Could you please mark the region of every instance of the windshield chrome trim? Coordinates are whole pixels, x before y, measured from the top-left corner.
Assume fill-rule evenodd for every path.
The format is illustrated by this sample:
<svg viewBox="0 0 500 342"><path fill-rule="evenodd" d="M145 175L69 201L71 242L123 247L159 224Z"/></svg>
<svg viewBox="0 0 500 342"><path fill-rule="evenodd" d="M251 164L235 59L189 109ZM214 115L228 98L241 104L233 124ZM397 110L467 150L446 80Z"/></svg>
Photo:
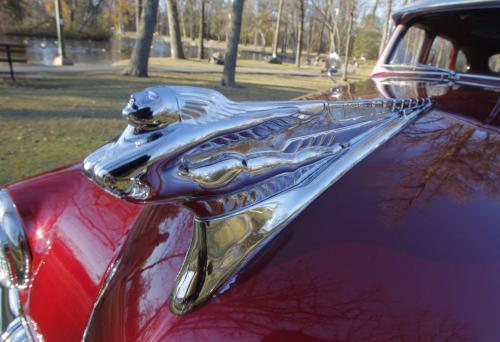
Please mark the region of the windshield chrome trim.
<svg viewBox="0 0 500 342"><path fill-rule="evenodd" d="M432 14L450 12L450 13L468 11L476 9L481 9L496 8L500 7L500 3L495 0L449 0L445 1L426 0L406 5L395 10L392 17L396 25L406 23L410 20L432 13Z"/></svg>
<svg viewBox="0 0 500 342"><path fill-rule="evenodd" d="M437 68L421 66L400 65L381 64L379 70L373 77L377 78L381 77L386 78L390 78L404 76L408 79L408 75L414 75L421 79L432 81L446 81L461 85L481 86L485 86L493 88L500 88L500 76L495 76L476 74L456 72L449 69ZM479 82L474 82L474 79L493 82L487 84ZM439 76L439 79L433 78L426 78L426 76L431 76L434 75ZM384 75L388 71L398 75L392 75L388 76ZM379 76L381 73L384 76Z"/></svg>
<svg viewBox="0 0 500 342"><path fill-rule="evenodd" d="M458 72L450 69L430 66L426 65L421 65L413 66L415 65L393 64L381 64L380 67L393 71L404 71L419 72L427 74L440 74L455 75L459 77L469 77L473 78L486 79L496 81L500 81L500 76L488 75L469 73Z"/></svg>

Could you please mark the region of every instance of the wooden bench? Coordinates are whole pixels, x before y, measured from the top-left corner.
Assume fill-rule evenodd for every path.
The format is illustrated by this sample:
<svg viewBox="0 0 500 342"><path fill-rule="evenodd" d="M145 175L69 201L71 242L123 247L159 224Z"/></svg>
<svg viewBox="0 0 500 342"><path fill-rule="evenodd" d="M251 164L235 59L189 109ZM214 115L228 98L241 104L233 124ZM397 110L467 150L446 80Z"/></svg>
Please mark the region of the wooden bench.
<svg viewBox="0 0 500 342"><path fill-rule="evenodd" d="M27 58L26 47L24 44L12 42L0 42L0 62L8 62L9 64L11 80L15 81L13 67L13 63L27 63Z"/></svg>

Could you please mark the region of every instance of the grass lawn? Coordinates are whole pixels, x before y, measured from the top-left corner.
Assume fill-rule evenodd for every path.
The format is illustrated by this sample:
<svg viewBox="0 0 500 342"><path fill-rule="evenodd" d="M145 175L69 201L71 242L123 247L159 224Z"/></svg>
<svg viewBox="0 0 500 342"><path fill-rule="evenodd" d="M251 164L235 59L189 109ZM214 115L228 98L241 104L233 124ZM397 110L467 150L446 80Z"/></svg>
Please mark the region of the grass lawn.
<svg viewBox="0 0 500 342"><path fill-rule="evenodd" d="M319 72L324 68L320 65L302 65L300 69L296 68L295 64L291 63L272 64L262 61L237 59L237 67L238 67L279 70L290 71L304 70L308 71L310 70ZM162 57L150 57L150 65L174 67L208 67L220 69L221 73L223 69L223 65L210 64L207 60L189 59L174 59ZM121 65L125 66L128 62L128 60L121 60L114 63L114 65Z"/></svg>
<svg viewBox="0 0 500 342"><path fill-rule="evenodd" d="M267 100L290 99L308 93L326 89L332 86L332 82L326 77L311 77L239 74L236 79L241 88L227 89L219 87L220 75L212 73L172 73L152 73L149 78L141 79L121 76L109 73L66 73L31 76L24 78L20 76L16 84L0 78L0 135L0 185L59 166L76 162L123 130L125 122L121 117L121 111L131 93L153 85L172 84L203 86L217 89L233 100Z"/></svg>
<svg viewBox="0 0 500 342"><path fill-rule="evenodd" d="M271 64L264 61L241 59L237 59L237 67L283 71L313 71L319 74L324 68L323 64L317 65L311 65L303 64L298 70L294 63ZM222 73L223 66L208 63L207 60L189 59L176 60L174 59L162 57L151 57L149 61L150 65L156 66L175 67L205 67L218 68ZM375 61L369 60L364 64L359 66L355 74L349 76L352 80L361 79L366 79L370 74L375 64ZM128 62L128 60L121 60L113 64L125 66ZM341 76L341 71L339 71L339 80Z"/></svg>

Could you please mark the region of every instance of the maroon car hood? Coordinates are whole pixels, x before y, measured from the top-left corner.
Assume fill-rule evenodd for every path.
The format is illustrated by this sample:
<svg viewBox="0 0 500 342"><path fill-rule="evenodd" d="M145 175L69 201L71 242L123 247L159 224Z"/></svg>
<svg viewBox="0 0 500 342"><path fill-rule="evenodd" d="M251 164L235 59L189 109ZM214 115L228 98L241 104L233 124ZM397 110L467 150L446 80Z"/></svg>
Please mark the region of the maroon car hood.
<svg viewBox="0 0 500 342"><path fill-rule="evenodd" d="M319 340L456 339L495 340L500 338L497 319L500 315L500 297L497 293L500 283L500 138L498 111L498 91L456 86L442 88L419 82L391 83L377 85L384 96L401 96L412 92L421 95L433 91L437 101L435 109L422 116L352 169L305 210L255 259L228 290L191 313L177 317L169 311L168 297L191 239L193 213L176 203L145 207L134 220L133 227L120 231L127 239L123 246L111 245L102 263L111 264L120 252L121 262L95 310L88 331L91 340L144 340L301 339ZM341 98L380 96L370 84L362 84L343 91ZM70 303L77 299L75 293L52 295L52 301ZM33 287L30 301L48 304ZM76 177L82 183L87 181L69 169L57 177ZM31 312L34 321L42 320L42 312ZM81 248L77 253L92 254L94 250ZM66 322L67 318L55 314L52 319ZM98 273L102 283L105 273L102 266ZM89 315L92 308L86 303L84 314ZM316 97L332 97L331 91ZM68 260L86 258L69 255ZM47 263L38 269L54 267ZM54 272L53 281L57 282L58 274ZM82 239L96 238L83 235Z"/></svg>

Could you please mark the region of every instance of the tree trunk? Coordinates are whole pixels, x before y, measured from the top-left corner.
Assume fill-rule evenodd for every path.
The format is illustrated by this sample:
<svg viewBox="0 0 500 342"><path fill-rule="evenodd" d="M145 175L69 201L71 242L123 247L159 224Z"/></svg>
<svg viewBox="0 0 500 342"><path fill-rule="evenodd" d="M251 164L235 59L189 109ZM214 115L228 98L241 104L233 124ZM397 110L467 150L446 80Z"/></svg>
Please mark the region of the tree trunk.
<svg viewBox="0 0 500 342"><path fill-rule="evenodd" d="M187 38L187 34L186 23L185 19L186 11L185 7L181 7L179 21L180 19L180 24L182 31L182 36L183 38Z"/></svg>
<svg viewBox="0 0 500 342"><path fill-rule="evenodd" d="M157 11L156 27L156 33L159 35L163 34L162 33L161 28L162 30L162 13L159 12L161 11Z"/></svg>
<svg viewBox="0 0 500 342"><path fill-rule="evenodd" d="M189 19L189 36L193 42L195 38L195 32L194 7L194 2L193 0L189 0L186 4L187 8L188 6L188 11L187 11Z"/></svg>
<svg viewBox="0 0 500 342"><path fill-rule="evenodd" d="M68 27L71 29L75 27L75 17L77 8L76 5L75 1L73 0L70 5L69 10L69 22L70 20Z"/></svg>
<svg viewBox="0 0 500 342"><path fill-rule="evenodd" d="M298 0L299 10L299 14L298 12L299 17L297 30L297 35L296 56L296 63L295 63L297 68L300 68L302 49L303 37L302 39L303 33L304 15L304 0Z"/></svg>
<svg viewBox="0 0 500 342"><path fill-rule="evenodd" d="M200 0L200 10L199 27L200 25L199 34L199 40L198 55L198 59L203 60L204 58L204 28L205 4L205 0Z"/></svg>
<svg viewBox="0 0 500 342"><path fill-rule="evenodd" d="M258 41L259 37L260 23L260 0L256 0L255 5L255 9L254 36L254 51L257 51Z"/></svg>
<svg viewBox="0 0 500 342"><path fill-rule="evenodd" d="M387 39L389 28L391 14L392 8L392 0L387 0L386 3L386 8L384 22L382 36L379 49L379 56L381 55L384 49Z"/></svg>
<svg viewBox="0 0 500 342"><path fill-rule="evenodd" d="M122 35L123 31L123 24L122 5L121 0L117 0L115 4L114 8L118 13L118 15L116 27L116 31L118 35Z"/></svg>
<svg viewBox="0 0 500 342"><path fill-rule="evenodd" d="M226 44L226 48L229 43L229 39L231 32L232 27L229 25L232 23L232 19L233 13L232 11L234 7L232 4L232 0L228 2L228 20L226 25L225 26L225 38L224 40ZM260 0L257 0L257 5L259 1Z"/></svg>
<svg viewBox="0 0 500 342"><path fill-rule="evenodd" d="M279 37L280 28L281 22L282 12L284 0L280 0L279 3L277 21L273 40L272 55L273 58L277 58L277 54Z"/></svg>
<svg viewBox="0 0 500 342"><path fill-rule="evenodd" d="M223 78L221 82L223 86L232 87L236 87L235 80L235 76L238 47L242 23L242 13L244 4L244 0L233 0L232 4L231 19L231 25L230 29L229 38L227 41L226 52L225 56Z"/></svg>
<svg viewBox="0 0 500 342"><path fill-rule="evenodd" d="M336 52L335 43L335 35L333 31L331 32L330 33L330 45L329 52L330 54L334 52Z"/></svg>
<svg viewBox="0 0 500 342"><path fill-rule="evenodd" d="M348 0L348 11L349 15L348 20L348 24L346 37L345 50L344 66L343 73L343 78L342 76L343 81L347 81L348 62L349 60L350 48L351 36L352 26L354 18L354 9L355 5L353 0Z"/></svg>
<svg viewBox="0 0 500 342"><path fill-rule="evenodd" d="M374 5L373 5L371 13L372 17L375 17L376 16L376 12L379 4L379 0L375 0Z"/></svg>
<svg viewBox="0 0 500 342"><path fill-rule="evenodd" d="M139 33L140 27L140 23L142 12L143 4L143 0L136 0L136 33Z"/></svg>
<svg viewBox="0 0 500 342"><path fill-rule="evenodd" d="M259 30L258 33L259 37L260 35L261 44L262 46L261 51L265 52L266 43L265 34L263 32Z"/></svg>
<svg viewBox="0 0 500 342"><path fill-rule="evenodd" d="M167 0L168 12L169 29L170 35L170 39L171 59L185 59L183 51L181 35L179 22L179 18L178 13L176 0Z"/></svg>
<svg viewBox="0 0 500 342"><path fill-rule="evenodd" d="M341 53L340 51L341 49L340 44L341 42L340 35L337 24L337 21L335 21L334 28L334 34L333 38L335 42L336 39L336 43L334 43L334 48L337 50L333 52L336 52Z"/></svg>
<svg viewBox="0 0 500 342"><path fill-rule="evenodd" d="M316 56L318 57L316 57L318 60L321 53L323 46L322 41L323 43L323 38L325 25L322 25L320 32L318 47L317 53Z"/></svg>
<svg viewBox="0 0 500 342"><path fill-rule="evenodd" d="M159 0L144 0L139 29L136 40L128 66L123 70L122 74L140 77L148 77L148 63L155 25L156 17L157 17L158 5Z"/></svg>
<svg viewBox="0 0 500 342"><path fill-rule="evenodd" d="M312 44L314 27L314 20L312 14L309 19L309 25L308 38L307 51L308 59L310 59L311 55Z"/></svg>
<svg viewBox="0 0 500 342"><path fill-rule="evenodd" d="M171 36L170 33L169 23L170 21L168 17L168 13L167 16L165 18L166 25L165 30L165 35L170 37Z"/></svg>
<svg viewBox="0 0 500 342"><path fill-rule="evenodd" d="M286 60L287 56L287 49L288 31L288 25L286 21L285 22L284 34L283 36L281 49L281 53L283 60Z"/></svg>
<svg viewBox="0 0 500 342"><path fill-rule="evenodd" d="M328 20L334 24L331 25L330 38L330 45L329 52L332 53L339 53L340 55L340 44L338 34L339 36L337 22L339 17L338 14L338 8L333 8L333 2L332 2L329 13L328 14ZM337 43L336 41L337 38Z"/></svg>

